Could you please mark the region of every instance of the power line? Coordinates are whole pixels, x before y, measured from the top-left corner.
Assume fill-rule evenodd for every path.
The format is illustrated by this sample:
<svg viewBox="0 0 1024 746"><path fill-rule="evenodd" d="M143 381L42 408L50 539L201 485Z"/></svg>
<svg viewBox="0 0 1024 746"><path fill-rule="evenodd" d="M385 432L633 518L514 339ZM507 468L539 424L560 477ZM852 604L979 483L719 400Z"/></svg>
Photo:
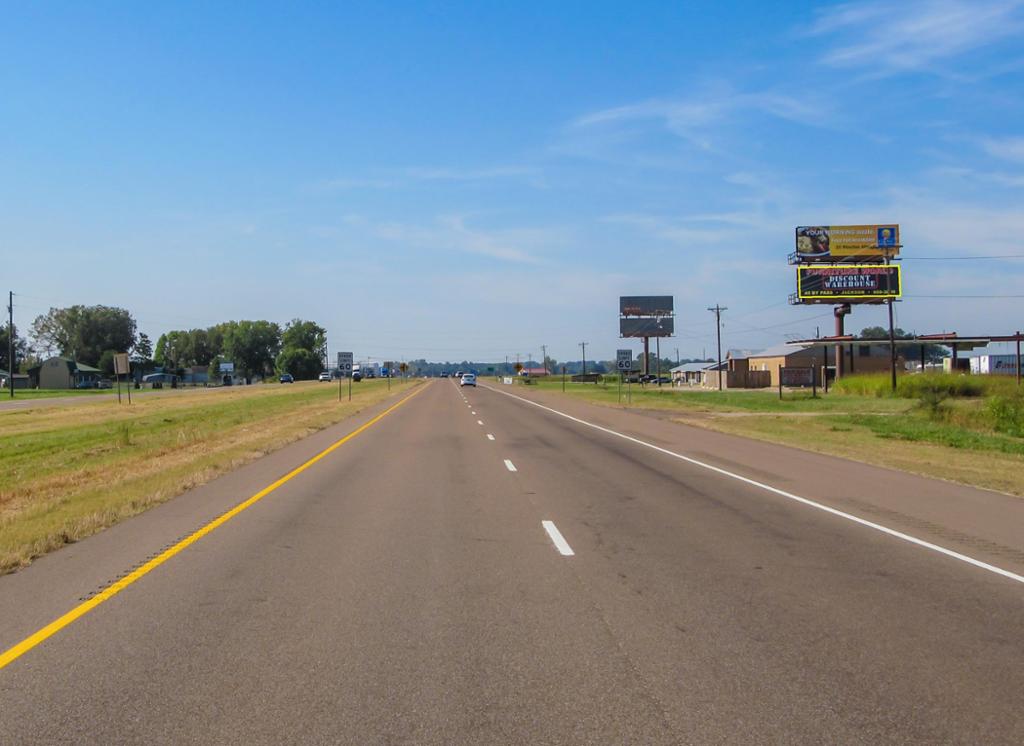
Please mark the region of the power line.
<svg viewBox="0 0 1024 746"><path fill-rule="evenodd" d="M998 255L976 256L956 256L950 257L934 256L930 257L926 256L899 257L899 261L903 262L908 261L958 261L981 260L1021 259L1024 259L1024 254L1019 255Z"/></svg>
<svg viewBox="0 0 1024 746"><path fill-rule="evenodd" d="M1019 294L1013 295L999 295L985 294L983 295L905 295L904 298L913 298L917 299L921 298L940 299L1015 299L1024 298L1024 295Z"/></svg>

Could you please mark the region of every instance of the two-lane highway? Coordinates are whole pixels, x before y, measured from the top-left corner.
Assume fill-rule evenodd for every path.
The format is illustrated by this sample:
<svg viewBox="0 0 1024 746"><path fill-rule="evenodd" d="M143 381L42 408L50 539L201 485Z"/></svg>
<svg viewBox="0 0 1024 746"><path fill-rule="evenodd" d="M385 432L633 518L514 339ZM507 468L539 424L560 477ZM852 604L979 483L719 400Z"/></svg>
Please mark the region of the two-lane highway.
<svg viewBox="0 0 1024 746"><path fill-rule="evenodd" d="M7 743L742 743L1023 742L1024 584L511 397L505 387L461 387L444 381L428 384L379 419L394 402L273 456L0 580L0 652L48 625L79 577L85 594L95 588L94 566L132 568L157 548L180 541L183 512L204 516L202 499L237 505L335 442L340 445L0 669L0 741Z"/></svg>

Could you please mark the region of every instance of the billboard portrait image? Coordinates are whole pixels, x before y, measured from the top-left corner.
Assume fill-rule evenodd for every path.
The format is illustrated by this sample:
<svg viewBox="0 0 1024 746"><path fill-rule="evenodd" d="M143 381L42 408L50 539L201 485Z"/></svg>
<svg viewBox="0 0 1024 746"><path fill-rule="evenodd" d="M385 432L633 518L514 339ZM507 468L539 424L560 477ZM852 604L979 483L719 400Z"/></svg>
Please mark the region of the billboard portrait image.
<svg viewBox="0 0 1024 746"><path fill-rule="evenodd" d="M796 228L796 255L802 262L868 262L898 255L900 246L899 224L878 224L873 225L817 226L800 226Z"/></svg>

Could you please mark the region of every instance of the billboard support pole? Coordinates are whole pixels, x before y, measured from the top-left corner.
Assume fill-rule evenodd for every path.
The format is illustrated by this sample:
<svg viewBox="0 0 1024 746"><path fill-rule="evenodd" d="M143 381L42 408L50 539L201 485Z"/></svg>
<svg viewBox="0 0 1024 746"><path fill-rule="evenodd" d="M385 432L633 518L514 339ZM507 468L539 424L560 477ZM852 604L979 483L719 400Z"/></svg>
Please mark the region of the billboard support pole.
<svg viewBox="0 0 1024 746"><path fill-rule="evenodd" d="M890 346L891 389L895 392L897 387L897 361L894 328L893 298L888 298L888 305L889 336ZM885 260L885 264L889 265L891 261L888 255Z"/></svg>
<svg viewBox="0 0 1024 746"><path fill-rule="evenodd" d="M644 347L644 356L642 368L642 375L645 376L649 374L649 337L645 336L643 339Z"/></svg>
<svg viewBox="0 0 1024 746"><path fill-rule="evenodd" d="M660 361L661 363L660 354L660 336L656 340L656 371L658 382L658 387L660 391L661 385L661 380Z"/></svg>

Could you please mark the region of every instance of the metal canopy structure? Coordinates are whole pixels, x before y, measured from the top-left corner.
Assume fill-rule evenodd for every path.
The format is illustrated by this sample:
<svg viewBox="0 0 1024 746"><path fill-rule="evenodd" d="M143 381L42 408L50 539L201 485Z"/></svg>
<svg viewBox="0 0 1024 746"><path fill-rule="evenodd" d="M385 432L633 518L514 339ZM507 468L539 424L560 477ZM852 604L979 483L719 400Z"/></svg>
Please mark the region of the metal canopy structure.
<svg viewBox="0 0 1024 746"><path fill-rule="evenodd" d="M1012 335L982 335L960 336L955 333L917 335L907 338L897 338L891 341L898 346L918 346L935 344L957 350L969 351L996 342L1011 342L1024 341L1024 334L1019 333ZM871 338L857 337L853 335L845 335L790 341L785 344L806 348L834 346L838 344L890 344L889 337Z"/></svg>
<svg viewBox="0 0 1024 746"><path fill-rule="evenodd" d="M894 347L919 347L921 355L921 369L924 370L925 360L925 350L927 345L940 345L950 349L954 370L957 367L958 352L971 350L999 342L1016 342L1016 358L1019 362L1021 355L1021 343L1024 339L1024 335L1019 331L1011 335L979 335L961 336L956 333L917 335L907 338L866 338L846 335L791 341L786 344L806 349L824 348L826 368L828 364L828 348L833 346L840 348L845 345L884 345ZM1021 382L1022 376L1021 366L1018 362L1016 373L1018 386ZM895 364L895 355L893 355L893 367ZM892 373L895 377L895 367Z"/></svg>

